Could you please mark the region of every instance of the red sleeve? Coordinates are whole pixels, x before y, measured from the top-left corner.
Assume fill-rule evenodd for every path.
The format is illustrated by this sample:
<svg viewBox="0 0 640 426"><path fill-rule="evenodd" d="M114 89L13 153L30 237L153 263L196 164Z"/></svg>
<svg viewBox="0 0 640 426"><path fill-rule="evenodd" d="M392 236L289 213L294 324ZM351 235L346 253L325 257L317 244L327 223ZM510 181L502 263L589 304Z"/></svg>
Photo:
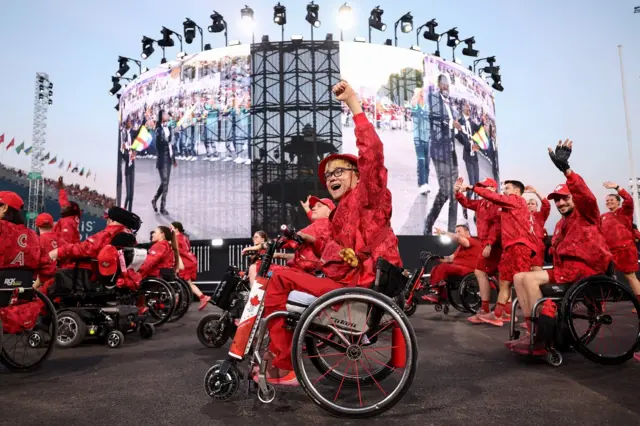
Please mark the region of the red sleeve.
<svg viewBox="0 0 640 426"><path fill-rule="evenodd" d="M634 204L633 198L625 189L620 187L617 193L622 197L623 201L621 208L621 212L626 218L630 218L633 222Z"/></svg>
<svg viewBox="0 0 640 426"><path fill-rule="evenodd" d="M600 224L600 213L596 197L594 195L588 187L581 176L572 171L567 177L567 184L573 198L574 204L581 216L591 224Z"/></svg>
<svg viewBox="0 0 640 426"><path fill-rule="evenodd" d="M366 186L367 202L381 199L387 188L387 180L388 172L384 164L384 156L383 145L372 124L369 122L364 113L361 113L354 116L356 143L359 151L358 164L357 164L360 176L360 185Z"/></svg>
<svg viewBox="0 0 640 426"><path fill-rule="evenodd" d="M146 277L164 257L167 253L169 245L158 242L152 245L148 251L147 256L145 260L141 266L138 272L142 277Z"/></svg>
<svg viewBox="0 0 640 426"><path fill-rule="evenodd" d="M473 189L474 192L482 197L503 208L511 209L519 207L519 204L516 195L506 195L500 194L479 186L475 186Z"/></svg>
<svg viewBox="0 0 640 426"><path fill-rule="evenodd" d="M501 223L498 208L495 204L491 211L489 230L488 243L493 246L500 240L501 234Z"/></svg>
<svg viewBox="0 0 640 426"><path fill-rule="evenodd" d="M311 210L307 212L307 216L310 221L313 221L312 216L312 212Z"/></svg>
<svg viewBox="0 0 640 426"><path fill-rule="evenodd" d="M103 232L99 232L80 243L72 244L66 244L58 249L58 258L61 260L69 260L85 258L96 258L100 250L104 245L103 242L104 236Z"/></svg>
<svg viewBox="0 0 640 426"><path fill-rule="evenodd" d="M465 208L470 210L477 211L479 204L479 200L471 200L469 199L464 195L460 192L456 192L455 195L456 200Z"/></svg>
<svg viewBox="0 0 640 426"><path fill-rule="evenodd" d="M536 221L539 221L540 226L544 228L544 224L545 224L550 214L551 208L550 203L547 199L543 199L541 202L541 207L539 212L536 212Z"/></svg>
<svg viewBox="0 0 640 426"><path fill-rule="evenodd" d="M69 206L70 205L68 197L66 192L62 187L59 191L59 203L61 208L65 208Z"/></svg>

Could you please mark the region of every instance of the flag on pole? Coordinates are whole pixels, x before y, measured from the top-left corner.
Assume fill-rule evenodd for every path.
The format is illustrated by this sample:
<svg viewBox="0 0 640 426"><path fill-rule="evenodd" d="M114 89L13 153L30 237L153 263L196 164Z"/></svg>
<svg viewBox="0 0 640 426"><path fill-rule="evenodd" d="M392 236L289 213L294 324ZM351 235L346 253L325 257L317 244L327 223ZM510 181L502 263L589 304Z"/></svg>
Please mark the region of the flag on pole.
<svg viewBox="0 0 640 426"><path fill-rule="evenodd" d="M489 145L488 142L488 138L485 131L484 126L481 126L476 133L472 136L472 140L482 149L484 150L488 149Z"/></svg>
<svg viewBox="0 0 640 426"><path fill-rule="evenodd" d="M24 148L24 142L21 143L21 144L16 147L16 151L19 155L21 152Z"/></svg>
<svg viewBox="0 0 640 426"><path fill-rule="evenodd" d="M45 161L50 159L50 153L48 153L45 155L46 156L42 158L42 161Z"/></svg>
<svg viewBox="0 0 640 426"><path fill-rule="evenodd" d="M57 156L56 156L50 160L48 164L51 165L52 165L57 163Z"/></svg>
<svg viewBox="0 0 640 426"><path fill-rule="evenodd" d="M8 150L15 145L15 140L16 139L12 138L11 142L7 145L6 150Z"/></svg>
<svg viewBox="0 0 640 426"><path fill-rule="evenodd" d="M24 151L25 155L30 155L32 151L33 147L31 146L27 148Z"/></svg>
<svg viewBox="0 0 640 426"><path fill-rule="evenodd" d="M131 149L138 152L144 150L148 147L152 140L152 136L143 124L140 129L136 138L131 147Z"/></svg>
<svg viewBox="0 0 640 426"><path fill-rule="evenodd" d="M84 169L83 167L79 174L79 176L83 176L84 174Z"/></svg>
<svg viewBox="0 0 640 426"><path fill-rule="evenodd" d="M71 173L77 173L78 171L78 166L74 166L72 170L71 169Z"/></svg>
<svg viewBox="0 0 640 426"><path fill-rule="evenodd" d="M67 172L71 169L72 165L72 164L70 161L67 168Z"/></svg>
<svg viewBox="0 0 640 426"><path fill-rule="evenodd" d="M90 168L87 173L86 177L87 177L88 179L91 174Z"/></svg>
<svg viewBox="0 0 640 426"><path fill-rule="evenodd" d="M64 159L62 159L59 164L58 166L60 170L61 169L64 167Z"/></svg>
<svg viewBox="0 0 640 426"><path fill-rule="evenodd" d="M5 135L4 133L0 135L0 144L4 143Z"/></svg>

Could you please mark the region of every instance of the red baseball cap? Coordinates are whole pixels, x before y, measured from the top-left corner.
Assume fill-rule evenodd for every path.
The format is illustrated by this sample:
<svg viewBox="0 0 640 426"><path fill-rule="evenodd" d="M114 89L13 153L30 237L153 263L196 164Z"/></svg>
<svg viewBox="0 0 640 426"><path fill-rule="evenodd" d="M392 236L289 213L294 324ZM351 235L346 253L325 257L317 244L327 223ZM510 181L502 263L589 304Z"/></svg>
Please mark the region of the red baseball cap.
<svg viewBox="0 0 640 426"><path fill-rule="evenodd" d="M100 251L97 258L99 267L99 271L102 276L110 276L115 274L117 270L118 266L118 253L116 248L111 245L107 245Z"/></svg>
<svg viewBox="0 0 640 426"><path fill-rule="evenodd" d="M490 178L485 178L485 179L477 183L478 186L485 187L492 187L495 189L499 188L497 183L494 179Z"/></svg>
<svg viewBox="0 0 640 426"><path fill-rule="evenodd" d="M571 194L567 184L559 184L554 188L553 192L548 195L547 199L551 200L555 200L559 198L567 196Z"/></svg>
<svg viewBox="0 0 640 426"><path fill-rule="evenodd" d="M341 159L353 163L357 167L358 156L351 154L332 154L324 158L320 163L318 171L318 176L322 184L326 186L326 181L325 176L326 167L329 162L334 160Z"/></svg>
<svg viewBox="0 0 640 426"><path fill-rule="evenodd" d="M320 198L313 196L312 195L309 199L309 207L312 208L318 203L324 204L325 205L330 208L331 212L335 209L335 205L331 199L325 198L320 199Z"/></svg>
<svg viewBox="0 0 640 426"><path fill-rule="evenodd" d="M23 200L19 195L14 192L8 191L0 191L0 204L4 204L17 210L21 210L24 204Z"/></svg>
<svg viewBox="0 0 640 426"><path fill-rule="evenodd" d="M36 227L53 227L54 222L53 218L50 214L46 213L42 213L37 216L35 223Z"/></svg>

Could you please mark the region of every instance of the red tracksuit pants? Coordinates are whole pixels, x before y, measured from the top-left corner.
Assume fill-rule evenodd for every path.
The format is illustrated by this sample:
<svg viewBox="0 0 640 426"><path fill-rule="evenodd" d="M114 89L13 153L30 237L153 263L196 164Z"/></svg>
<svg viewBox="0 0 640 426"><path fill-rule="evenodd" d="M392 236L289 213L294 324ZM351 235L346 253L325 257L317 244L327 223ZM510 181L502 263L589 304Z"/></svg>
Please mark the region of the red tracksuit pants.
<svg viewBox="0 0 640 426"><path fill-rule="evenodd" d="M343 288L344 285L327 278L318 278L310 274L293 269L276 270L269 281L265 296L263 318L276 311L286 311L286 303L290 292L296 290L319 297L335 289ZM269 349L275 357L272 362L276 368L289 371L294 370L291 361L292 331L285 329L285 317L271 319L268 325L270 341Z"/></svg>
<svg viewBox="0 0 640 426"><path fill-rule="evenodd" d="M438 286L442 281L446 281L450 277L462 277L471 273L475 270L471 268L459 265L447 263L441 263L432 268L430 280L432 286Z"/></svg>

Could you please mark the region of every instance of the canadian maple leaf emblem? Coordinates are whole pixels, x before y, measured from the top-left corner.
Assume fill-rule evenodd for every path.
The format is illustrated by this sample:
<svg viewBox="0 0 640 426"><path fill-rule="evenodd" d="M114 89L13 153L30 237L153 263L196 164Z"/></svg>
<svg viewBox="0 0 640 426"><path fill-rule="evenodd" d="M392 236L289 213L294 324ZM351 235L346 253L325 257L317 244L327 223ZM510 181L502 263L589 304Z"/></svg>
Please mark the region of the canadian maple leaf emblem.
<svg viewBox="0 0 640 426"><path fill-rule="evenodd" d="M250 303L254 306L255 306L259 305L260 301L257 295L250 299Z"/></svg>

